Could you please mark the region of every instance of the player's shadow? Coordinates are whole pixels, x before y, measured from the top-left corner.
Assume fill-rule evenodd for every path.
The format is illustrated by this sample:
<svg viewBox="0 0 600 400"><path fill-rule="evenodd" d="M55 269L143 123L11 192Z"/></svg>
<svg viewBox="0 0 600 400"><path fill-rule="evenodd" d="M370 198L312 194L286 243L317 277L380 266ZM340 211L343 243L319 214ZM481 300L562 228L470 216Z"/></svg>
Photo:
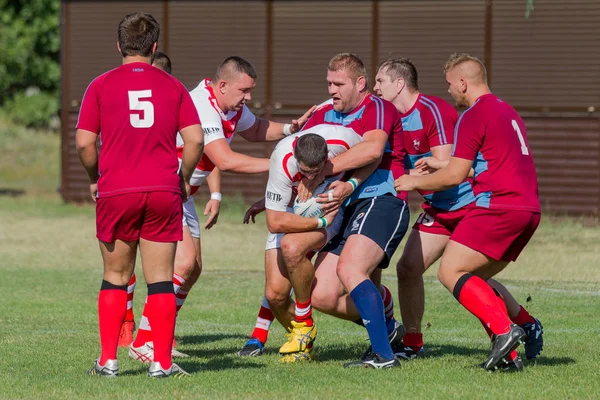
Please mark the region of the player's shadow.
<svg viewBox="0 0 600 400"><path fill-rule="evenodd" d="M448 344L436 345L438 344L433 344L429 345L425 345L425 352L424 356L428 358L442 357L449 355L474 356L480 356L486 358L489 352L489 349L479 348L475 347L463 346Z"/></svg>
<svg viewBox="0 0 600 400"><path fill-rule="evenodd" d="M524 358L525 366L557 366L576 363L575 359L568 357L545 357L542 352L540 357L532 361L526 361Z"/></svg>
<svg viewBox="0 0 600 400"><path fill-rule="evenodd" d="M317 346L315 350L316 354L316 359L320 361L352 361L361 357L362 353L366 350L369 345L369 341L362 341L352 344L329 344L325 346Z"/></svg>
<svg viewBox="0 0 600 400"><path fill-rule="evenodd" d="M177 335L178 342L185 344L203 344L215 342L223 340L234 339L247 339L247 336L239 334L195 334L193 335Z"/></svg>
<svg viewBox="0 0 600 400"><path fill-rule="evenodd" d="M19 197L25 194L25 191L21 189L0 188L0 196L13 197Z"/></svg>

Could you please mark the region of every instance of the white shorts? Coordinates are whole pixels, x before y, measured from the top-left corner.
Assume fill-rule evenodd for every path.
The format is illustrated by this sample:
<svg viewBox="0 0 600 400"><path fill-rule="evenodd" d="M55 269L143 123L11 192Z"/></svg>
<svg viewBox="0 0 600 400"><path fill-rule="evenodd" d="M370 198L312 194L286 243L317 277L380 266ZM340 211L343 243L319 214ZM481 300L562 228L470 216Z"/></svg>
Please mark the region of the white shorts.
<svg viewBox="0 0 600 400"><path fill-rule="evenodd" d="M195 238L200 238L200 226L198 217L193 199L191 195L187 202L183 203L183 220L182 218L183 225L188 227L191 233L191 236Z"/></svg>
<svg viewBox="0 0 600 400"><path fill-rule="evenodd" d="M339 231L341 227L343 218L343 211L341 208L340 210L334 219L331 225L325 228L326 233L327 237L325 243L328 243ZM276 234L269 232L267 238L265 250L276 249L280 248L281 243L281 239L284 234L282 233L278 233ZM290 207L287 212L292 212Z"/></svg>

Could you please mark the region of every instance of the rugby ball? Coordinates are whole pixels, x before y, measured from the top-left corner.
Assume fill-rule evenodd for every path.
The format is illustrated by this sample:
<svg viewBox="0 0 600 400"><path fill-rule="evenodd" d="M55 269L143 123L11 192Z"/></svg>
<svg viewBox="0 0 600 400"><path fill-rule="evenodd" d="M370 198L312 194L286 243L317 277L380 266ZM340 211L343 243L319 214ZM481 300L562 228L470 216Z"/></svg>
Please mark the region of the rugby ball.
<svg viewBox="0 0 600 400"><path fill-rule="evenodd" d="M301 202L297 196L294 201L293 210L294 214L304 217L309 218L315 218L322 217L324 213L321 210L321 204L316 201L318 195L327 191L329 185L332 181L325 181L316 187L311 198L304 202Z"/></svg>

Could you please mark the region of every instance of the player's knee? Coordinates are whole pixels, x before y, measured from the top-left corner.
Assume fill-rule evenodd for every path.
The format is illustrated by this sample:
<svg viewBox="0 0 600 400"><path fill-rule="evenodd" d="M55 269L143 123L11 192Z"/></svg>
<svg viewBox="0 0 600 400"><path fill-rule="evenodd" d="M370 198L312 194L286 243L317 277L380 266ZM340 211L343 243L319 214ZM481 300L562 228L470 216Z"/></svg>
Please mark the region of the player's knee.
<svg viewBox="0 0 600 400"><path fill-rule="evenodd" d="M287 307L290 300L289 294L289 290L285 291L267 287L265 291L265 296L269 305L271 309L281 309Z"/></svg>
<svg viewBox="0 0 600 400"><path fill-rule="evenodd" d="M338 263L336 267L336 273L341 282L344 284L349 280L351 272L351 266L346 264L346 263L337 261L339 262Z"/></svg>
<svg viewBox="0 0 600 400"><path fill-rule="evenodd" d="M193 274L196 267L196 257L192 255L188 257L182 257L176 260L175 267L175 271L177 274L185 277L189 277Z"/></svg>
<svg viewBox="0 0 600 400"><path fill-rule="evenodd" d="M302 259L305 255L306 251L304 250L302 244L292 239L294 238L285 234L281 240L281 251L287 266L292 267L298 264Z"/></svg>
<svg viewBox="0 0 600 400"><path fill-rule="evenodd" d="M311 303L312 307L322 312L327 313L331 311L336 309L337 302L338 296L327 291L315 287L311 295Z"/></svg>

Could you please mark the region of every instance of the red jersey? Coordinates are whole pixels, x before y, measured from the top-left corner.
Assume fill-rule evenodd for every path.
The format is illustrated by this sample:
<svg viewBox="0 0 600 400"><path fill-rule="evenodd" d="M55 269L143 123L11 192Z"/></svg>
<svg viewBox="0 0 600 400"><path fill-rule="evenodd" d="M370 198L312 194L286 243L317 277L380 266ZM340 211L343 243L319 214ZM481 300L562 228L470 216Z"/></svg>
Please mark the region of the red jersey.
<svg viewBox="0 0 600 400"><path fill-rule="evenodd" d="M396 193L394 186L394 180L404 174L404 163L405 151L401 120L397 110L393 104L370 93L355 109L347 113L339 113L333 109L333 101L329 100L318 107L302 129L305 131L318 124L327 124L340 125L352 129L362 137L366 132L378 129L385 131L389 137L385 148L382 160L376 171L355 190L349 200L350 203L358 199L379 196L389 193L393 194L406 201L407 197L407 192Z"/></svg>
<svg viewBox="0 0 600 400"><path fill-rule="evenodd" d="M453 144L453 134L458 115L455 109L449 103L438 97L419 94L416 102L407 112L400 115L404 132L404 141L407 154L405 161L406 168L411 169L415 168L415 164L419 159L432 156L431 149L438 146ZM439 192L419 190L424 199L436 208L453 211L472 203L475 199L472 190L470 180L466 180L458 186Z"/></svg>
<svg viewBox="0 0 600 400"><path fill-rule="evenodd" d="M477 99L475 103L461 115L456 125L453 156L473 161L474 174L473 187L477 206L488 208L540 212L537 178L533 159L528 144L525 125L519 115L511 106L492 94L486 94Z"/></svg>
<svg viewBox="0 0 600 400"><path fill-rule="evenodd" d="M126 193L160 191L180 192L176 143L177 131L192 125L200 123L197 111L187 90L179 81L170 75L146 63L137 62L123 65L105 73L92 81L85 92L81 106L77 128L100 134L102 146L99 161L98 197L107 197Z"/></svg>

